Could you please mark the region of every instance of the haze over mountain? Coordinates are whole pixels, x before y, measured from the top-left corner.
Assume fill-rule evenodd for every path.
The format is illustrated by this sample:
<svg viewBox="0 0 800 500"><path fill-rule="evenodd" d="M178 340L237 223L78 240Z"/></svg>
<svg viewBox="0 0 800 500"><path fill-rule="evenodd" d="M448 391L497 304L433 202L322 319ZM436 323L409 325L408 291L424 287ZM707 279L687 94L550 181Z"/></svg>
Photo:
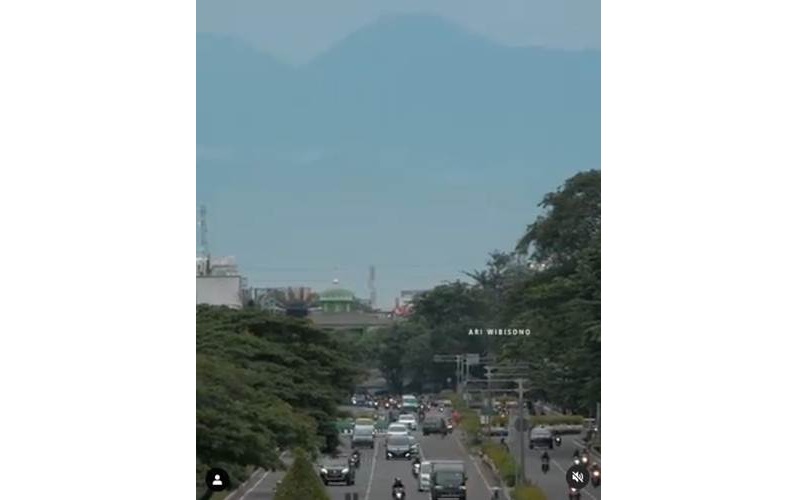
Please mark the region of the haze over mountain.
<svg viewBox="0 0 800 500"><path fill-rule="evenodd" d="M302 265L323 251L344 269L375 262L380 273L396 261L391 250L417 243L403 254L408 260L438 268L426 280L454 279L459 270L480 267L490 249L511 247L534 216L539 198L577 171L600 166L600 52L502 47L433 16L389 17L356 32L303 67L291 67L236 40L203 34L197 35L197 202L209 205L212 241L219 244L214 253L236 254L244 271L257 282L280 278L257 269L266 260ZM434 284L414 282L410 273L398 271L391 290L378 290L384 301L396 295L399 287L417 288ZM360 292L367 271L360 269L348 286ZM434 259L426 249L433 245L443 249ZM348 284L345 271L338 277Z"/></svg>

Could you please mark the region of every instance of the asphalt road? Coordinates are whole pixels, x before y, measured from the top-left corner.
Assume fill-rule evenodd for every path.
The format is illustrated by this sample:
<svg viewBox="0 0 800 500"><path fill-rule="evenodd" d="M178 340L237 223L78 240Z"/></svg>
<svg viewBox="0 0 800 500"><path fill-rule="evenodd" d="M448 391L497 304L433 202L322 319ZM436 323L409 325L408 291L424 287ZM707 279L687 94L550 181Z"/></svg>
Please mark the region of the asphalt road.
<svg viewBox="0 0 800 500"><path fill-rule="evenodd" d="M346 493L358 493L358 500L390 500L392 483L395 477L399 477L406 487L406 500L429 500L429 493L417 491L417 482L412 474L411 461L401 460L386 460L383 437L378 436L374 450L362 449L362 463L356 474L356 483L351 486L337 484L326 487L332 500L346 500ZM438 435L423 436L421 430L412 433L419 443L423 460L464 460L467 473L467 499L472 500L482 500L491 498L490 487L494 485L491 476L479 462L470 458L463 447L452 434L444 438ZM257 480L241 498L243 500L272 500L276 483L282 476L284 472L275 472L264 475ZM346 457L350 451L348 438L343 437L340 452ZM431 412L434 417L441 414L437 412Z"/></svg>
<svg viewBox="0 0 800 500"><path fill-rule="evenodd" d="M541 455L544 450L529 450L525 439L525 467L527 479L542 488L547 496L548 500L558 500L567 498L566 470L572 465L572 455L576 448L581 448L576 442L580 435L562 435L562 446L547 451L550 458L550 471L545 475L541 469ZM515 459L519 462L519 435L512 425L509 431L509 435L506 441ZM601 487L595 488L590 484L581 491L582 500L601 500Z"/></svg>

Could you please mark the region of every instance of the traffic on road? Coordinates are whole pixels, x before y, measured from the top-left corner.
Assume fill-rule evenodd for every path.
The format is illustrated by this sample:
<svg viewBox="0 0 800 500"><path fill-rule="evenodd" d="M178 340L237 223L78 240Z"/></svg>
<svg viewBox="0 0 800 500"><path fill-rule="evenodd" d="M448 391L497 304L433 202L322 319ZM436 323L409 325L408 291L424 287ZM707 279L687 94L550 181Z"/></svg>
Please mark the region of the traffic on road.
<svg viewBox="0 0 800 500"><path fill-rule="evenodd" d="M439 426L451 417L451 410L433 408L424 412L422 423L408 419L404 435L394 430L394 435L379 432L374 435L374 446L358 445L360 437L355 432L342 434L341 443L335 457L325 456L318 460L318 471L332 500L370 500L394 498L396 480L403 485L400 498L406 500L429 500L433 498L490 499L497 484L490 477L491 472L477 460L467 454L466 450L453 433L437 427L436 432L423 432L424 422L437 422ZM285 472L273 472L266 475L261 482L238 498L242 500L273 500L276 487ZM440 496L432 495L431 490L433 485L439 485ZM386 409L378 409L379 414L385 413ZM350 407L345 409L354 410L358 408Z"/></svg>
<svg viewBox="0 0 800 500"><path fill-rule="evenodd" d="M343 432L337 452L319 457L314 464L331 500L373 500L390 498L394 500L482 499L505 498L500 480L487 464L478 457L469 454L458 432L452 430L453 407L434 403L417 412L396 413L387 430L377 431L371 418L358 418L352 430ZM524 456L526 479L543 490L548 499L579 499L600 500L599 458L585 451L577 435L560 435L540 426L527 430L510 418L503 432L492 432L490 439L508 448L514 457L520 457L520 445ZM273 500L284 472L269 472L245 491L230 495L228 500ZM590 484L578 491L571 491L566 478L568 469L578 462L591 472ZM374 417L389 418L390 409L375 406ZM340 409L356 413L365 406L347 406Z"/></svg>

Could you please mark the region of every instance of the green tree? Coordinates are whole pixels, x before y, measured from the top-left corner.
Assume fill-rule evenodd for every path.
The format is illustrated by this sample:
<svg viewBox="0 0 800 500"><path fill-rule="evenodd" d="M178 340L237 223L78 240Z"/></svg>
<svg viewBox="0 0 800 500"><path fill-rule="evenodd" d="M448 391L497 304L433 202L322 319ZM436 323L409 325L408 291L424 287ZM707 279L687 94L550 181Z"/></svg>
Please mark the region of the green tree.
<svg viewBox="0 0 800 500"><path fill-rule="evenodd" d="M541 206L546 210L527 230L517 245L518 252L530 253L541 266L526 279L515 285L506 302L505 316L532 326L533 336L512 341L506 346L506 356L511 359L525 359L535 366L534 383L553 401L575 409L590 412L600 397L600 171L581 172L567 180L562 188L545 196Z"/></svg>
<svg viewBox="0 0 800 500"><path fill-rule="evenodd" d="M331 500L306 453L301 449L294 450L294 459L286 474L277 489L275 500Z"/></svg>
<svg viewBox="0 0 800 500"><path fill-rule="evenodd" d="M600 237L600 170L592 170L579 173L567 180L564 185L555 192L546 194L539 206L546 210L527 229L517 245L517 252L527 254L532 251L534 258L539 262L560 266L571 264Z"/></svg>
<svg viewBox="0 0 800 500"><path fill-rule="evenodd" d="M269 314L258 310L233 310L220 307L198 306L196 321L197 397L197 431L198 489L202 489L203 477L208 467L219 466L229 471L232 485L237 486L256 467L273 468L282 466L277 457L281 450L297 446L310 450L338 443L338 433L333 423L338 403L349 393L358 376L346 354L341 353L332 335L315 329L307 322Z"/></svg>
<svg viewBox="0 0 800 500"><path fill-rule="evenodd" d="M513 252L492 251L485 268L465 273L474 283L458 281L438 286L415 299L412 317L377 335L377 361L395 391L400 391L407 378L415 388L427 382L442 382L448 377L454 377L455 365L433 363L433 354L478 353L496 353L505 359L524 362L532 367L530 377L539 394L552 402L585 412L592 411L600 395L600 171L593 170L579 173L569 179L556 192L546 194L539 206L544 210L524 232ZM515 337L468 336L470 328L530 328L531 336Z"/></svg>

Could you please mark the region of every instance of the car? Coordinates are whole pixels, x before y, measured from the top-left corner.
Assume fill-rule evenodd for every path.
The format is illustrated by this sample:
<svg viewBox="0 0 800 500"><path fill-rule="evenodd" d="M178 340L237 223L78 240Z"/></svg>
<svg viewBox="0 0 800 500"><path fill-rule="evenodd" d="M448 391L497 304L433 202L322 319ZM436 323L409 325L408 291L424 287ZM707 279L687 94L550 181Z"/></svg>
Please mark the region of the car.
<svg viewBox="0 0 800 500"><path fill-rule="evenodd" d="M355 470L349 467L348 461L346 461L331 459L320 465L319 472L320 477L326 486L330 483L340 482L349 485L353 485L355 482Z"/></svg>
<svg viewBox="0 0 800 500"><path fill-rule="evenodd" d="M554 438L552 430L544 426L539 426L530 430L529 439L529 448L533 449L541 448L554 449Z"/></svg>
<svg viewBox="0 0 800 500"><path fill-rule="evenodd" d="M398 418L397 422L404 424L412 431L417 431L417 421L415 416L412 414L405 413L407 414L401 414Z"/></svg>
<svg viewBox="0 0 800 500"><path fill-rule="evenodd" d="M402 423L397 422L389 425L387 431L387 439L393 436L401 436L408 435L409 431L407 425Z"/></svg>
<svg viewBox="0 0 800 500"><path fill-rule="evenodd" d="M363 447L374 448L375 438L376 431L374 425L355 425L351 438L351 447L356 448Z"/></svg>
<svg viewBox="0 0 800 500"><path fill-rule="evenodd" d="M418 479L418 491L422 492L426 491L430 491L431 483L431 474L433 469L431 461L422 461L420 464L420 469Z"/></svg>
<svg viewBox="0 0 800 500"><path fill-rule="evenodd" d="M419 446L410 435L394 435L388 437L386 447L386 460L399 459L403 459L410 460L419 454Z"/></svg>
<svg viewBox="0 0 800 500"><path fill-rule="evenodd" d="M433 468L430 482L431 500L438 500L442 498L457 498L461 500L466 500L466 483L467 479L464 462L460 461L438 461L433 461Z"/></svg>
<svg viewBox="0 0 800 500"><path fill-rule="evenodd" d="M447 434L447 426L446 422L443 418L439 417L434 417L425 420L422 425L422 429L423 435L436 434Z"/></svg>

